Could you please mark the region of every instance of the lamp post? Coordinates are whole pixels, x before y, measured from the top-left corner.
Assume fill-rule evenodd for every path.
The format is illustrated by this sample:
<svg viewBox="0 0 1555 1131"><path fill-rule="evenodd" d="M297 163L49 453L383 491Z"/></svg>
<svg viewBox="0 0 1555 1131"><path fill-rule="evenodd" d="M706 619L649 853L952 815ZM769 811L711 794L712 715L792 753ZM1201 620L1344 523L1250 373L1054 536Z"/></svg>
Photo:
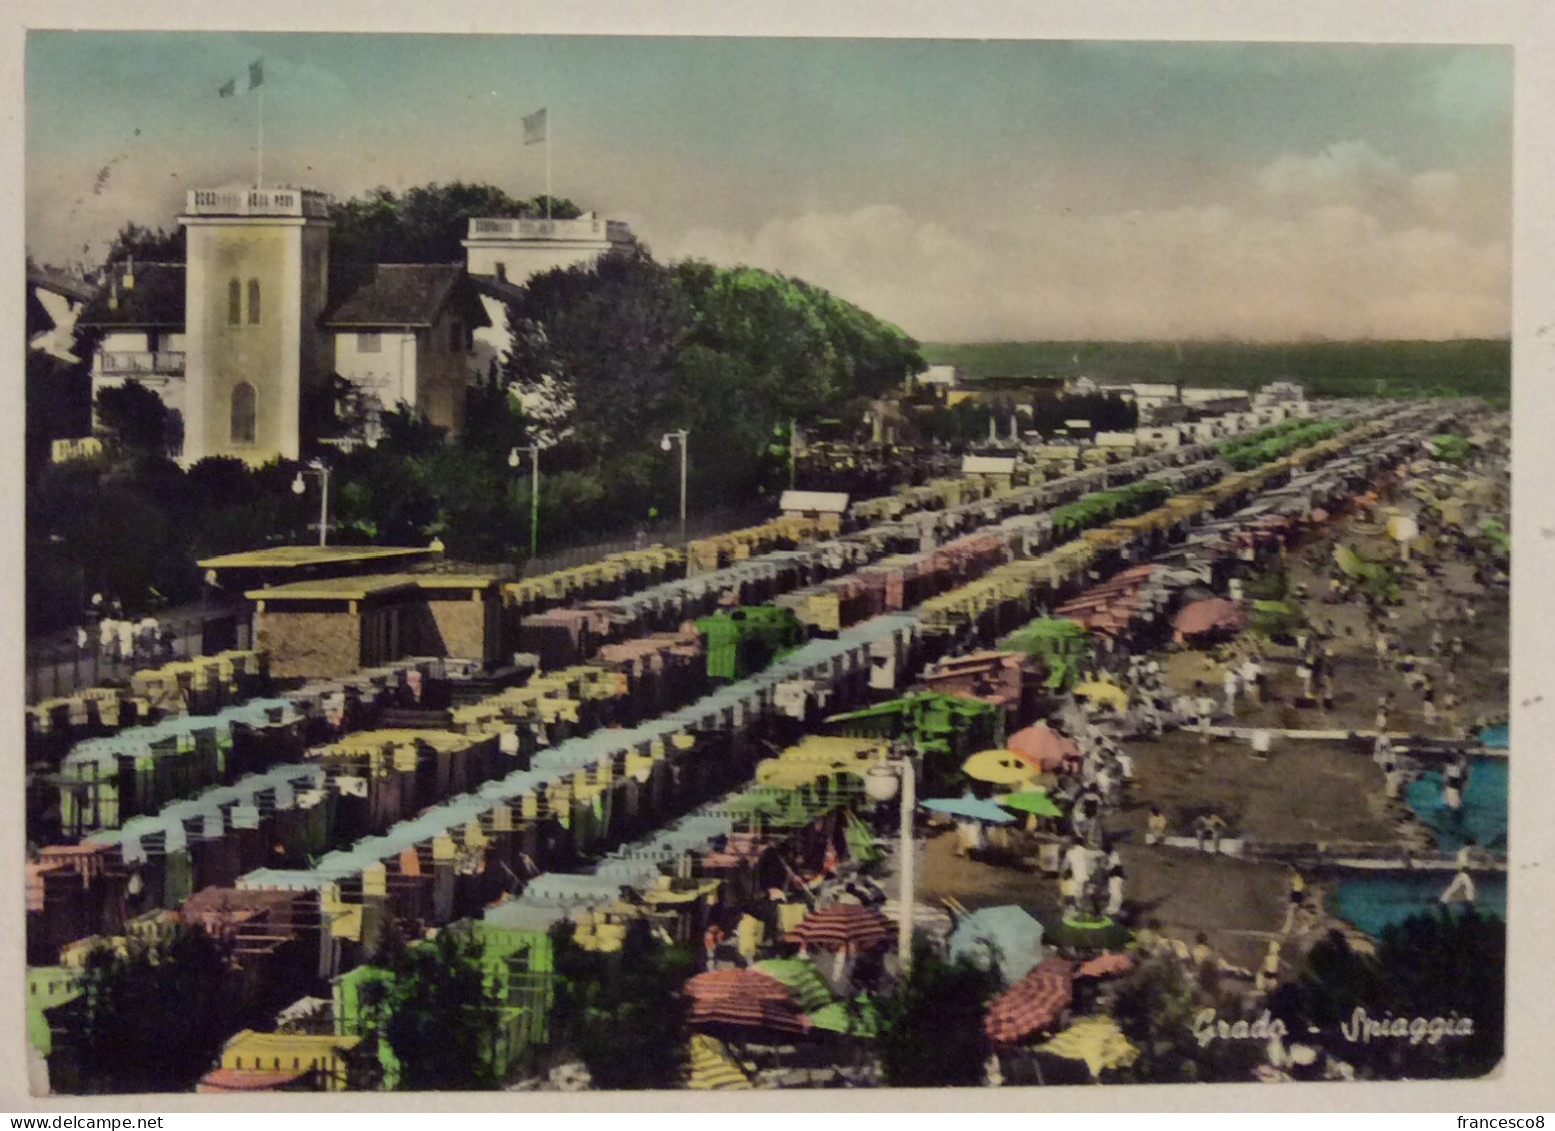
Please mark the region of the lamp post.
<svg viewBox="0 0 1555 1131"><path fill-rule="evenodd" d="M865 778L866 797L878 802L888 802L899 795L900 885L897 946L899 970L904 979L911 971L915 897L915 848L913 828L916 805L916 769L912 753L896 752L890 759L871 768Z"/></svg>
<svg viewBox="0 0 1555 1131"><path fill-rule="evenodd" d="M531 443L528 447L532 470L531 491L530 560L537 558L538 532L538 492L540 473L538 458L540 449L538 443ZM509 466L516 469L521 463L520 449L514 446L510 451L508 458Z"/></svg>
<svg viewBox="0 0 1555 1131"><path fill-rule="evenodd" d="M299 496L306 492L305 475L316 475L321 480L321 496L319 526L319 547L327 546L329 485L330 469L319 460L313 460L306 467L299 470L292 483L292 491Z"/></svg>
<svg viewBox="0 0 1555 1131"><path fill-rule="evenodd" d="M682 544L686 542L687 444L688 430L680 429L664 434L661 440L661 449L666 452L671 451L674 443L678 441L680 449L680 488L679 505L680 539Z"/></svg>

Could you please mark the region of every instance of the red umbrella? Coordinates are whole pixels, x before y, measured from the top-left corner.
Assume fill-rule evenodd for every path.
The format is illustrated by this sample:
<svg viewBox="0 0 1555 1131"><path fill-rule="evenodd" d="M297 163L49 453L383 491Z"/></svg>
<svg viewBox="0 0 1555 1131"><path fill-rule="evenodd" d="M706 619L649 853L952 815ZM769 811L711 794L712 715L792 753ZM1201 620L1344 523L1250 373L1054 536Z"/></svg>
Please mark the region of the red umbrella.
<svg viewBox="0 0 1555 1131"><path fill-rule="evenodd" d="M1039 724L1015 732L1007 741L1007 748L1031 762L1042 772L1056 771L1067 760L1081 759L1082 755L1078 746L1073 740L1062 735L1045 725Z"/></svg>
<svg viewBox="0 0 1555 1131"><path fill-rule="evenodd" d="M1240 603L1223 598L1211 598L1193 602L1185 606L1177 613L1173 623L1176 637L1180 642L1183 638L1218 630L1238 630L1244 625L1246 618L1245 610Z"/></svg>
<svg viewBox="0 0 1555 1131"><path fill-rule="evenodd" d="M1014 1044L1030 1034L1052 1027L1072 1001L1073 962L1060 958L1049 958L992 1002L984 1020L984 1029L990 1039L999 1044Z"/></svg>
<svg viewBox="0 0 1555 1131"><path fill-rule="evenodd" d="M890 943L895 938L895 924L877 911L860 905L837 904L809 914L785 936L786 941L804 946L834 949L850 946L862 948Z"/></svg>
<svg viewBox="0 0 1555 1131"><path fill-rule="evenodd" d="M786 986L775 978L755 970L738 968L704 972L686 981L684 992L689 1001L688 1018L693 1025L728 1025L777 1030L790 1033L807 1033L811 1025Z"/></svg>
<svg viewBox="0 0 1555 1131"><path fill-rule="evenodd" d="M1075 978L1097 978L1125 974L1133 968L1134 962L1129 954L1117 952L1106 952L1083 963L1074 972Z"/></svg>

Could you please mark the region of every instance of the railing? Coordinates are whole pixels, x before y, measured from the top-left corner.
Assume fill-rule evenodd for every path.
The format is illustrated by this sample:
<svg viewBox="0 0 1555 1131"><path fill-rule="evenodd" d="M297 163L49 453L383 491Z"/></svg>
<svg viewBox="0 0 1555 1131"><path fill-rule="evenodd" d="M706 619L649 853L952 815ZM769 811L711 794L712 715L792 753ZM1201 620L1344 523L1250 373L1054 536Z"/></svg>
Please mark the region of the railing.
<svg viewBox="0 0 1555 1131"><path fill-rule="evenodd" d="M492 237L532 239L607 239L613 242L621 242L629 237L628 225L618 221L605 221L591 216L566 220L551 220L524 218L471 218L468 238Z"/></svg>
<svg viewBox="0 0 1555 1131"><path fill-rule="evenodd" d="M182 352L160 351L104 351L101 356L101 372L105 374L144 374L182 376L185 372L186 354Z"/></svg>
<svg viewBox="0 0 1555 1131"><path fill-rule="evenodd" d="M281 189L277 190L248 189L244 190L189 190L186 200L186 215L290 216L328 217L328 198L326 194L304 190Z"/></svg>

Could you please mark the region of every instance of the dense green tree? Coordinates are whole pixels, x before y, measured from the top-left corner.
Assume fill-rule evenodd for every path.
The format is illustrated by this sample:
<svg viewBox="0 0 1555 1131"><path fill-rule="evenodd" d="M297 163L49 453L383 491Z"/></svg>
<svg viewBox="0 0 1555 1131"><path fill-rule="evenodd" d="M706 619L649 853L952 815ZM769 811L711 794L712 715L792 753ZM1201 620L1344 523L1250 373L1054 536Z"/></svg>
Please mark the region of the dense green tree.
<svg viewBox="0 0 1555 1131"><path fill-rule="evenodd" d="M397 1088L409 1091L450 1091L489 1090L498 1084L492 1056L503 1004L497 996L497 987L482 963L483 944L473 930L456 924L440 931L433 939L394 949L386 955L391 963L370 979L362 998L371 1040L385 1040L400 1066Z"/></svg>
<svg viewBox="0 0 1555 1131"><path fill-rule="evenodd" d="M544 216L546 199L542 196L527 200L510 197L504 190L492 185L455 182L444 185L434 183L410 189L399 195L384 186L330 207L335 227L331 237L331 253L337 260L384 263L443 263L464 261L465 251L461 242L467 235L470 218ZM576 205L562 198L551 198L552 219L570 219L582 214Z"/></svg>
<svg viewBox="0 0 1555 1131"><path fill-rule="evenodd" d="M176 224L171 231L143 226L130 221L120 229L111 245L106 258L107 263L122 263L131 260L147 263L155 262L182 263L186 257L186 243L185 228Z"/></svg>
<svg viewBox="0 0 1555 1131"><path fill-rule="evenodd" d="M575 437L601 461L620 450L641 446L659 428L670 423L664 412L678 351L690 325L690 312L669 271L655 262L643 248L635 247L609 252L595 262L545 272L528 280L506 312L513 343L503 367L504 381L523 390L542 388L548 379L560 384L575 402L570 421Z"/></svg>
<svg viewBox="0 0 1555 1131"><path fill-rule="evenodd" d="M26 466L31 477L50 460L53 440L89 436L91 428L91 383L89 369L81 364L73 365L40 350L29 350L26 356L25 371L25 438Z"/></svg>
<svg viewBox="0 0 1555 1131"><path fill-rule="evenodd" d="M1372 955L1356 950L1336 931L1310 951L1299 979L1283 988L1272 1003L1296 1033L1315 1027L1318 1041L1335 1057L1354 1065L1361 1076L1384 1079L1419 1079L1482 1076L1496 1068L1504 1053L1506 935L1504 922L1497 917L1440 909L1414 917L1386 930ZM1358 1013L1376 1022L1471 1021L1471 1034L1365 1037Z"/></svg>
<svg viewBox="0 0 1555 1131"><path fill-rule="evenodd" d="M109 441L125 454L142 455L164 455L181 436L181 424L169 410L158 395L135 380L128 380L122 386L102 389L97 395L98 416Z"/></svg>
<svg viewBox="0 0 1555 1131"><path fill-rule="evenodd" d="M925 941L915 939L911 974L883 1006L884 1031L879 1043L886 1083L899 1087L977 1086L983 1082L987 1045L982 1025L987 1006L1000 988L997 970L981 968L964 957L952 963Z"/></svg>
<svg viewBox="0 0 1555 1131"><path fill-rule="evenodd" d="M153 945L130 939L123 953L106 946L93 949L87 956L76 1014L79 1035L76 1043L80 1079L88 1090L101 1093L188 1091L215 1062L225 1041L248 1023L240 997L234 993L227 954L221 945L197 929L182 930L168 942Z"/></svg>
<svg viewBox="0 0 1555 1131"><path fill-rule="evenodd" d="M586 950L574 942L569 924L552 930L555 959L555 995L551 1019L552 1049L577 1055L587 1065L595 1086L607 1089L673 1088L681 1082L687 1039L680 990L693 971L693 959L687 948L668 945L653 937L645 920L630 923L621 950L611 953Z"/></svg>

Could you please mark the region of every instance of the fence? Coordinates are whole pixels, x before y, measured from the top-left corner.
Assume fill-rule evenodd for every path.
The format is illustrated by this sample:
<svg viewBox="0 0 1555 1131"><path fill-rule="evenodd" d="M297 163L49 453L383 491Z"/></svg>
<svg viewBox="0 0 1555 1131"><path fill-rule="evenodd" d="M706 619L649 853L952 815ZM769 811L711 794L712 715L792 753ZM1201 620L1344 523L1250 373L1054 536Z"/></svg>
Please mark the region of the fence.
<svg viewBox="0 0 1555 1131"><path fill-rule="evenodd" d="M89 628L87 646L79 649L74 641L52 641L28 644L26 690L28 704L68 695L79 689L114 684L126 684L134 672L175 660L182 660L230 649L246 649L252 646L251 625L247 616L228 612L161 620L155 645L137 641L128 657L120 652L117 641L105 651L94 628Z"/></svg>

